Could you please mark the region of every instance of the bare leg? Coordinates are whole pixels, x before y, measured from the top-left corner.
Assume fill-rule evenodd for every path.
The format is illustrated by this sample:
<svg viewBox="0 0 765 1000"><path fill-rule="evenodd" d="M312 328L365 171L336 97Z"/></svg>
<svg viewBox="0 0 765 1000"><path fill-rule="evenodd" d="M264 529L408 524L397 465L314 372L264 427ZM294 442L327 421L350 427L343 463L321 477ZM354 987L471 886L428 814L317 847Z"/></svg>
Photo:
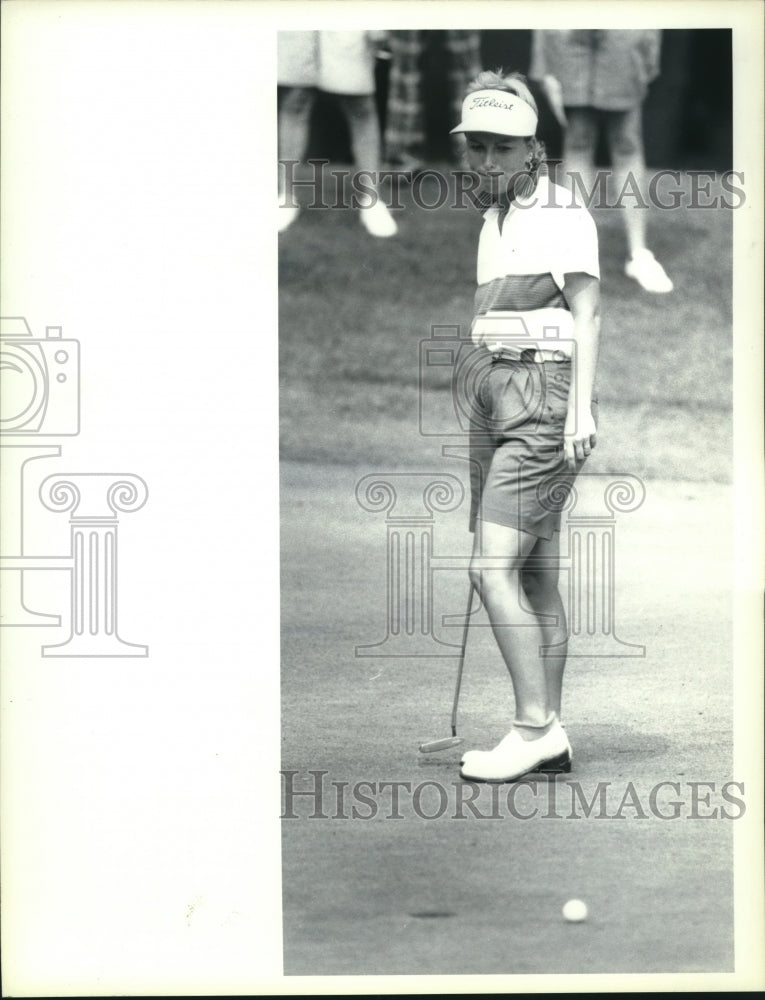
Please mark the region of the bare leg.
<svg viewBox="0 0 765 1000"><path fill-rule="evenodd" d="M607 132L614 169L614 179L620 195L624 192L621 213L625 226L628 254L628 259L625 272L640 283L645 290L656 293L665 293L672 290L673 284L661 265L647 248L646 233L648 202L645 196L645 167L642 134L642 110L639 106L627 112L611 112L607 117Z"/></svg>
<svg viewBox="0 0 765 1000"><path fill-rule="evenodd" d="M495 637L513 683L516 721L538 727L545 726L549 719L548 688L544 664L539 654L543 639L542 632L533 614L529 614L521 589L521 574L524 563L537 540L533 535L491 522L482 521L477 525L470 575L485 605Z"/></svg>
<svg viewBox="0 0 765 1000"><path fill-rule="evenodd" d="M279 111L278 132L279 158L283 160L302 160L307 147L311 112L315 98L315 91L309 88L295 88L290 89L284 94ZM285 180L280 170L280 191L290 203L292 198L291 183L291 171L287 170Z"/></svg>
<svg viewBox="0 0 765 1000"><path fill-rule="evenodd" d="M613 165L614 185L617 197L626 189L625 203L622 209L627 241L628 255L631 259L637 251L646 249L646 222L647 208L642 208L630 192L635 188L643 195L645 183L645 166L642 135L642 108L638 106L630 111L610 113L607 117L607 134Z"/></svg>
<svg viewBox="0 0 765 1000"><path fill-rule="evenodd" d="M597 139L597 116L593 109L586 107L566 108L567 126L564 134L563 151L564 170L568 176L568 184L575 194L578 187L584 185L587 192L592 191L594 180L594 162ZM572 175L581 179L577 186Z"/></svg>
<svg viewBox="0 0 765 1000"><path fill-rule="evenodd" d="M560 534L556 531L550 540L538 539L522 571L521 582L531 609L538 616L543 645L548 648L542 652L547 688L548 708L561 718L562 682L566 661L568 632L564 607L558 587Z"/></svg>
<svg viewBox="0 0 765 1000"><path fill-rule="evenodd" d="M461 776L471 780L512 781L535 771L569 771L571 767L571 748L565 733L550 705L548 692L550 684L540 650L543 633L536 615L525 610L527 598L521 588L525 565L537 542L537 536L482 520L477 531L470 573L472 582L478 589L488 613L495 637L510 674L515 694L515 716L511 730L491 751L473 750L464 753L461 764Z"/></svg>
<svg viewBox="0 0 765 1000"><path fill-rule="evenodd" d="M353 155L357 168L369 171L377 178L380 169L381 155L381 142L379 126L374 98L370 95L341 95L339 100L348 121Z"/></svg>
<svg viewBox="0 0 765 1000"><path fill-rule="evenodd" d="M379 175L381 163L381 138L375 102L371 95L341 95L339 99L348 121L355 164L359 171L367 171L371 177L364 177L364 187L373 188L378 197L360 195L362 221L369 232L376 236L385 237L394 235L397 230L397 226L380 197L379 186Z"/></svg>
<svg viewBox="0 0 765 1000"><path fill-rule="evenodd" d="M301 161L307 148L311 112L315 98L314 89L294 87L288 90L283 96L279 111L278 131L279 156L280 160ZM279 210L279 232L283 231L291 225L300 211L298 202L295 201L292 183L295 166L293 162L285 167L279 164L278 174Z"/></svg>

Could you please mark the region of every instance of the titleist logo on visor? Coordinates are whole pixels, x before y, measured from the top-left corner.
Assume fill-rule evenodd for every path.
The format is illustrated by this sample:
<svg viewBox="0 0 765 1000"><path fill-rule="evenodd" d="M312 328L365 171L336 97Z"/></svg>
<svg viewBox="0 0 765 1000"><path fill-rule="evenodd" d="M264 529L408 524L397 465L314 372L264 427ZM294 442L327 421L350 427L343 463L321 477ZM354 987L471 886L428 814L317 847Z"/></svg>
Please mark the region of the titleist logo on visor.
<svg viewBox="0 0 765 1000"><path fill-rule="evenodd" d="M501 101L493 97L475 97L472 100L468 110L478 107L495 107L510 110L514 107L514 104Z"/></svg>

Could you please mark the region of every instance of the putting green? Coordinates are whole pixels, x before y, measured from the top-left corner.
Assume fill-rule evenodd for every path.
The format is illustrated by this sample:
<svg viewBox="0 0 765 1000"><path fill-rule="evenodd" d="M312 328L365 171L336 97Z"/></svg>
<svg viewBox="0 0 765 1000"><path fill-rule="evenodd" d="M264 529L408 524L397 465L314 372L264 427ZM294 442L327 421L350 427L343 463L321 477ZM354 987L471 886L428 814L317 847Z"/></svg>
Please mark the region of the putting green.
<svg viewBox="0 0 765 1000"><path fill-rule="evenodd" d="M283 763L292 792L321 790L321 795L292 795L283 827L284 962L286 974L368 974L732 972L733 966L732 817L738 816L731 749L731 488L715 484L648 482L642 507L616 517L615 630L621 641L645 645L645 656L574 657L567 668L563 712L574 751L574 769L554 782L524 782L508 803L508 788L481 786L470 810L468 785L459 781L459 749L423 756L418 743L448 735L456 657L356 656L356 646L378 643L387 633L387 539L385 514L361 510L353 491L368 469L288 463L282 466L282 701ZM458 728L468 746L490 747L505 732L512 713L512 690L481 611L470 634ZM434 517L433 555L458 564L470 550L464 506ZM440 616L463 611L467 576L459 566L435 573L436 631L457 643L459 629L441 629ZM587 902L589 918L576 926L563 921L560 908L571 897ZM459 463L443 459L433 467L459 475ZM582 480L582 500L593 487Z"/></svg>

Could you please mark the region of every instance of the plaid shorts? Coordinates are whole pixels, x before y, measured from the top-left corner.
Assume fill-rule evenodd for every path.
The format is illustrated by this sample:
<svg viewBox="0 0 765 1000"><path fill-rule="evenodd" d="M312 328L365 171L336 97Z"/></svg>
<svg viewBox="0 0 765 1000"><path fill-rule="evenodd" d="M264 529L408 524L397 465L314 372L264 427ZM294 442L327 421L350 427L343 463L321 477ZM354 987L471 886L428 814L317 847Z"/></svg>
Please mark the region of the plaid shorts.
<svg viewBox="0 0 765 1000"><path fill-rule="evenodd" d="M392 58L390 70L385 139L387 155L403 153L423 144L425 140L425 131L421 60L426 47L433 38L433 32L417 30L394 30L389 33L389 42ZM449 99L452 119L455 125L460 119L462 103L468 83L481 71L480 32L463 30L445 30L440 34L448 60Z"/></svg>
<svg viewBox="0 0 765 1000"><path fill-rule="evenodd" d="M470 416L470 449L471 495L470 530L474 531L478 519L519 529L547 540L560 528L561 516L577 472L570 471L565 460L563 437L571 379L571 360L532 362L502 358L488 362L484 374L476 381ZM597 402L592 400L593 415L597 416Z"/></svg>

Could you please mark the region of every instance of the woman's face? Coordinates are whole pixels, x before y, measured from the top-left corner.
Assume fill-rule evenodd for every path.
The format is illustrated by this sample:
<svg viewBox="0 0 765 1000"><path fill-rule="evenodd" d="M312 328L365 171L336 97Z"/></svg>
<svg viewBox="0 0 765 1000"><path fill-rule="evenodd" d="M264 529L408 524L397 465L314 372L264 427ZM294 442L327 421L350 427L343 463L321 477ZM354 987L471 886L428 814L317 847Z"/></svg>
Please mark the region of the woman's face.
<svg viewBox="0 0 765 1000"><path fill-rule="evenodd" d="M506 194L514 176L528 169L528 140L524 137L506 136L493 133L467 133L466 137L468 166L480 177L479 191L501 195Z"/></svg>

